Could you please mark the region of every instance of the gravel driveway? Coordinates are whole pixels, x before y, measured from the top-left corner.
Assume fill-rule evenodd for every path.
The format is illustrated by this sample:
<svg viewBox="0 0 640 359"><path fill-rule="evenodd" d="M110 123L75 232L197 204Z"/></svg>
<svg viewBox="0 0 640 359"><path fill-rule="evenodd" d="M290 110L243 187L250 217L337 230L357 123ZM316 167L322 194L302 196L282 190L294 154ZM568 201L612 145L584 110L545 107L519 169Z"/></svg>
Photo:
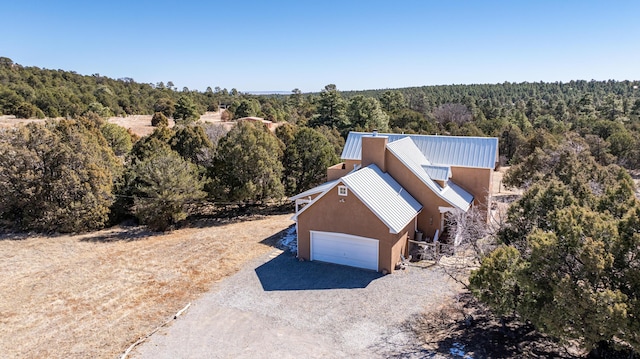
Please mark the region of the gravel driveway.
<svg viewBox="0 0 640 359"><path fill-rule="evenodd" d="M214 285L211 291L194 303L186 314L154 335L134 352L134 358L367 358L389 357L414 358L434 355L422 350L402 324L427 308L435 308L444 300L454 295L459 287L437 268L427 269L413 266L386 276L369 271L318 262L300 262L289 252L275 249L270 254L252 262L236 274Z"/></svg>

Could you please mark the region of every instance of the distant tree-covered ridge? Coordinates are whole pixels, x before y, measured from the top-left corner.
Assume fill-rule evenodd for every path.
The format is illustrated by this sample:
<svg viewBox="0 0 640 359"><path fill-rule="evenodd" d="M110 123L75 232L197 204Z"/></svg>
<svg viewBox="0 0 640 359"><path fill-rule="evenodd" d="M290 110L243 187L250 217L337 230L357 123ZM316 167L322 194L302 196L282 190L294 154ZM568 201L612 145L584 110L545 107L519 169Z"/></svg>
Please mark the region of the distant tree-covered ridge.
<svg viewBox="0 0 640 359"><path fill-rule="evenodd" d="M254 108L252 115L261 116L273 121L285 121L284 114L283 101L275 102L264 96L253 96L239 93L235 88L231 90L209 87L203 92L190 90L185 86L179 91L171 81L152 84L135 82L132 78L111 79L97 73L92 75L81 75L73 71L43 69L36 67L28 67L17 64L7 57L0 57L0 115L14 115L19 118L75 118L93 111L102 117L160 113L176 120L189 122L206 111L217 111L221 104L234 110L250 97Z"/></svg>

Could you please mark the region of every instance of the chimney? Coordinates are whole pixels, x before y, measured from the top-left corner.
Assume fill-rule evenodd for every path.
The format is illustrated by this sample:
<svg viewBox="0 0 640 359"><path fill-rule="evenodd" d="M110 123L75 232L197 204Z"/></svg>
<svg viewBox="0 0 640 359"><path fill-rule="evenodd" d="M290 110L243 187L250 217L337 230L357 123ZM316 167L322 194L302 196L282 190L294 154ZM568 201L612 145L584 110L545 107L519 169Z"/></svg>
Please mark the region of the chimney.
<svg viewBox="0 0 640 359"><path fill-rule="evenodd" d="M386 172L385 157L386 146L388 142L388 137L378 135L377 130L374 130L372 135L367 135L362 137L361 152L361 164L363 168L371 164L375 164L384 172Z"/></svg>

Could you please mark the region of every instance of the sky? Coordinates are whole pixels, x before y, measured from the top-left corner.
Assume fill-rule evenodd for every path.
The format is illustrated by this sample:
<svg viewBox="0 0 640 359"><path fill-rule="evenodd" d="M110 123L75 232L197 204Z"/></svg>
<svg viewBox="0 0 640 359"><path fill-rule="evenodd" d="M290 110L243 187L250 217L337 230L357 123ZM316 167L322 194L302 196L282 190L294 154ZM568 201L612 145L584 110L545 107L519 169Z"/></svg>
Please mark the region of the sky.
<svg viewBox="0 0 640 359"><path fill-rule="evenodd" d="M7 57L20 65L71 71L87 75L98 73L113 78L128 77L143 83L173 82L176 87L202 91L208 87L235 88L240 92L301 90L305 92L316 92L333 83L342 91L434 85L583 80L640 80L640 1L546 0L529 1L429 0L308 1L304 0L220 1L160 0L58 1L3 0L1 8L0 56Z"/></svg>

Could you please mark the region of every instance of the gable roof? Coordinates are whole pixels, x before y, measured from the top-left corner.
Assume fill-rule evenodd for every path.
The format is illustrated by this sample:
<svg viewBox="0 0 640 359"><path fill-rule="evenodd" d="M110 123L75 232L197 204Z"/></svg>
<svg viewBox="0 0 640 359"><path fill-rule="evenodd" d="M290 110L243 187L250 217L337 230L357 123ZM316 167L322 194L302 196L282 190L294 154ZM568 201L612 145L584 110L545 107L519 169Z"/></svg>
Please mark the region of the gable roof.
<svg viewBox="0 0 640 359"><path fill-rule="evenodd" d="M423 155L432 164L493 169L498 161L498 139L487 137L453 136L417 135L407 134L381 134L378 136L384 136L388 137L388 142L391 143L404 138L410 138ZM341 157L344 160L361 160L362 136L371 136L371 133L355 132L350 132L347 138Z"/></svg>
<svg viewBox="0 0 640 359"><path fill-rule="evenodd" d="M339 182L339 179L331 181L330 181L308 190L298 194L289 198L290 201L294 201L298 199L300 199L311 196L315 194L322 193L329 190L329 189L333 188L333 186Z"/></svg>
<svg viewBox="0 0 640 359"><path fill-rule="evenodd" d="M444 189L434 182L425 168L431 166L430 162L428 161L410 137L406 137L387 144L387 149L407 167L412 172L430 189L441 198L453 206L464 211L468 210L473 200L474 196L451 181L450 180Z"/></svg>
<svg viewBox="0 0 640 359"><path fill-rule="evenodd" d="M423 206L405 190L388 174L383 172L375 165L370 165L342 178L342 182L390 229L391 233L398 234L420 211Z"/></svg>
<svg viewBox="0 0 640 359"><path fill-rule="evenodd" d="M295 219L322 197L340 183L344 184L350 192L354 195L378 217L389 229L390 233L397 234L412 221L422 208L421 204L406 191L388 174L383 172L375 165L370 165L347 175L338 180L328 182L313 189L305 192L318 193L317 189L321 188L325 190L292 218Z"/></svg>

